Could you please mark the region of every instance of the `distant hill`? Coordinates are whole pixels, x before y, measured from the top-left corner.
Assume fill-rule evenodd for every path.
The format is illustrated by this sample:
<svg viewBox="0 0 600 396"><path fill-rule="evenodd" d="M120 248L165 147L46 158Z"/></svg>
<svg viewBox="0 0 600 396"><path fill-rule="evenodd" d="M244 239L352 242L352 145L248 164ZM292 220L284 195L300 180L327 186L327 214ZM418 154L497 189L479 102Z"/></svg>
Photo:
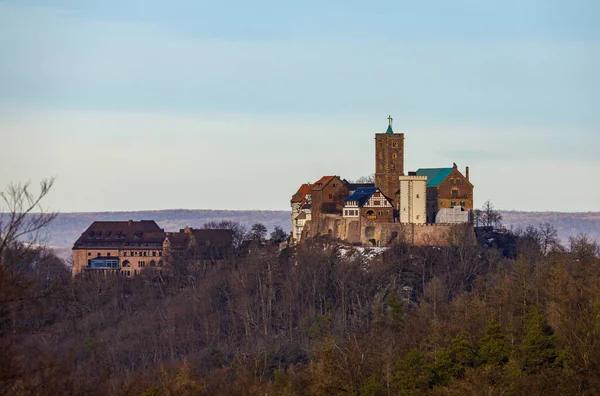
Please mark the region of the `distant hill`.
<svg viewBox="0 0 600 396"><path fill-rule="evenodd" d="M144 211L118 212L92 212L70 213L60 213L57 217L44 231L45 236L44 240L45 244L57 249L61 256L65 258L65 249L70 255L70 250L73 244L93 221L122 220L155 220L160 227L167 231L178 231L186 226L200 228L207 222L213 221L228 220L238 222L249 229L252 225L259 222L265 225L270 233L277 225L288 231L291 227L290 212L286 211L271 211L199 210L172 209L174 210Z"/></svg>
<svg viewBox="0 0 600 396"><path fill-rule="evenodd" d="M269 233L277 225L289 232L290 225L290 211L268 211L208 210L194 210L175 209L171 210L119 212L60 213L46 230L46 244L59 249L62 257L68 254L74 242L93 221L102 220L154 220L166 231L176 231L187 226L197 228L210 221L229 220L238 222L249 228L252 224L260 222L267 226ZM547 222L552 224L558 229L560 238L563 243L568 242L569 236L585 233L600 243L600 212L573 213L502 211L503 223L509 228L515 228Z"/></svg>
<svg viewBox="0 0 600 396"><path fill-rule="evenodd" d="M575 236L582 233L587 235L592 239L600 243L600 212L577 212L573 213L553 212L534 212L512 211L501 211L503 218L503 223L508 228L526 227L528 225L536 225L540 223L549 223L553 225L557 228L560 240L564 244L568 243L570 236Z"/></svg>

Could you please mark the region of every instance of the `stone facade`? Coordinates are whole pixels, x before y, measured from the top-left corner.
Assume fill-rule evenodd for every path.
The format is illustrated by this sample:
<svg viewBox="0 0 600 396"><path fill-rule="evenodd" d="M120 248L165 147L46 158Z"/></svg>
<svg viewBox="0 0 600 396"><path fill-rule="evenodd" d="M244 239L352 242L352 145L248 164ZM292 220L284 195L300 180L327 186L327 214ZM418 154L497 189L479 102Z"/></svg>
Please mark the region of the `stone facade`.
<svg viewBox="0 0 600 396"><path fill-rule="evenodd" d="M350 194L346 183L337 176L325 176L316 182L315 182L311 191L312 203L312 217L318 216L323 213L329 214L333 213L342 215L343 201Z"/></svg>
<svg viewBox="0 0 600 396"><path fill-rule="evenodd" d="M456 206L460 206L469 211L472 211L474 206L473 199L473 186L468 179L457 168L455 164L453 168L450 172L437 186L427 186L427 216L428 222L435 223L436 216L440 209L445 208L450 208Z"/></svg>
<svg viewBox="0 0 600 396"><path fill-rule="evenodd" d="M397 207L396 200L397 200L396 193L399 188L399 177L404 175L404 134L388 133L375 134L376 154L375 185L380 188L384 195L390 197L393 201L395 207ZM387 130L391 132L391 125Z"/></svg>
<svg viewBox="0 0 600 396"><path fill-rule="evenodd" d="M366 246L391 246L402 242L424 246L445 246L449 244L449 237L455 229L464 225L442 224L408 224L388 222L360 221L356 219L344 218L337 215L323 214L305 226L303 238L308 238L322 236L327 236Z"/></svg>

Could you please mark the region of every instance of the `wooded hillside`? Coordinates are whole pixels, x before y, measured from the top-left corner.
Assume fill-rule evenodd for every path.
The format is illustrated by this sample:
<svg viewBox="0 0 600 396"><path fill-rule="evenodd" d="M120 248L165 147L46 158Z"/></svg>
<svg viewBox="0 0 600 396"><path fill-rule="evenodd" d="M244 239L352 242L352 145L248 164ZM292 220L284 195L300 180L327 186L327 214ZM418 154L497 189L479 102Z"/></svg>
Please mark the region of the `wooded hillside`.
<svg viewBox="0 0 600 396"><path fill-rule="evenodd" d="M132 280L120 277L81 277L73 279L60 261L43 251L31 251L15 263L2 266L0 290L0 346L4 354L0 362L0 394L92 394L171 395L202 394L321 395L342 394L365 395L412 394L594 394L600 386L600 267L598 245L584 237L572 239L567 249L546 245L532 229L517 235L509 233L496 236L497 247L481 247L467 231L454 234L449 248L428 248L399 245L377 256L363 254L335 241L317 240L298 248L279 252L275 247L258 248L243 256L233 256L222 262L177 261L161 276L149 270ZM6 264L15 253L16 246L4 251Z"/></svg>

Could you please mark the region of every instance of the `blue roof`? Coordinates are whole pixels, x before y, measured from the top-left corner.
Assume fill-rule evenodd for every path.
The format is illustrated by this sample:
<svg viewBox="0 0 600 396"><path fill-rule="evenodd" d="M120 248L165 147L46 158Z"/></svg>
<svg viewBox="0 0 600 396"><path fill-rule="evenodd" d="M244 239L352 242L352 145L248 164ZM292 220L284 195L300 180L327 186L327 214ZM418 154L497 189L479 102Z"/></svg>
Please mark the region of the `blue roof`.
<svg viewBox="0 0 600 396"><path fill-rule="evenodd" d="M377 188L375 187L369 187L365 188L360 188L355 191L352 195L348 197L345 201L358 201L358 207L362 207L377 190Z"/></svg>
<svg viewBox="0 0 600 396"><path fill-rule="evenodd" d="M392 134L394 133L392 129L391 125L388 125L388 127L386 131L386 134Z"/></svg>
<svg viewBox="0 0 600 396"><path fill-rule="evenodd" d="M454 168L421 168L416 171L416 176L427 176L427 182L426 187L437 187L440 183L444 181L447 176L452 172Z"/></svg>

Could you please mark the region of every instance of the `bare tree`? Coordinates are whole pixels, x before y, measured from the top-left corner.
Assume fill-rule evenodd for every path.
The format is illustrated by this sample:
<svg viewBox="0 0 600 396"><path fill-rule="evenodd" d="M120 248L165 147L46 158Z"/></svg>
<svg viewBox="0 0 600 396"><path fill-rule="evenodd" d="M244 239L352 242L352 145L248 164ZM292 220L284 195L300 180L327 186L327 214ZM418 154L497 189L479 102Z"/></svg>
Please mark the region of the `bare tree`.
<svg viewBox="0 0 600 396"><path fill-rule="evenodd" d="M547 223L540 223L538 229L539 227L539 235L542 252L545 255L553 248L559 244L558 236L558 232L556 228L551 224L546 222Z"/></svg>
<svg viewBox="0 0 600 396"><path fill-rule="evenodd" d="M355 183L374 183L375 181L375 176L373 173L368 175L362 176L360 177L355 180Z"/></svg>
<svg viewBox="0 0 600 396"><path fill-rule="evenodd" d="M30 183L10 184L5 191L0 192L1 203L0 210L0 271L5 271L11 263L25 255L40 242L40 230L46 226L56 217L57 213L48 211L41 205L41 201L49 192L54 182L54 178L41 180L39 193L31 192ZM12 252L10 262L7 253L10 248Z"/></svg>
<svg viewBox="0 0 600 396"><path fill-rule="evenodd" d="M494 209L494 205L488 199L484 204L481 210L481 222L483 226L488 227L500 227L502 223L502 215L498 211Z"/></svg>
<svg viewBox="0 0 600 396"><path fill-rule="evenodd" d="M229 220L223 220L221 221L213 221L207 222L201 227L204 229L222 229L231 230L233 233L233 244L235 248L239 247L243 240L246 233L246 228L241 224L237 222Z"/></svg>

